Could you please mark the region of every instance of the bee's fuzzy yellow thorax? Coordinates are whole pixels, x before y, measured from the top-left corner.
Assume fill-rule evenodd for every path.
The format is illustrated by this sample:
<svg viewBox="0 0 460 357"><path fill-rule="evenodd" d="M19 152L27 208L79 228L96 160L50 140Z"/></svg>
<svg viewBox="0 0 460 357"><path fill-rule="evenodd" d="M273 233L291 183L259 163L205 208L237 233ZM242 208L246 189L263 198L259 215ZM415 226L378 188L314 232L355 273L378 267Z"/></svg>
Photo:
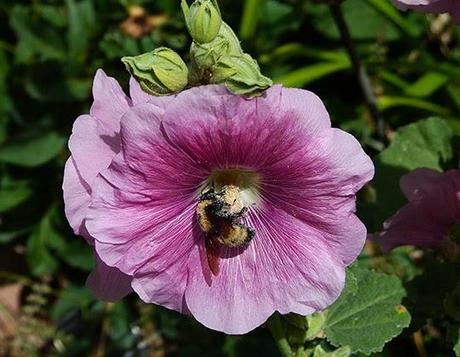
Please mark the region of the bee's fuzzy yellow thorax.
<svg viewBox="0 0 460 357"><path fill-rule="evenodd" d="M244 204L238 187L233 185L224 185L218 192L213 188L208 188L203 191L200 197L200 201L197 206L197 216L199 225L206 237L227 246L236 247L246 244L254 237L254 230L238 222L248 209Z"/></svg>

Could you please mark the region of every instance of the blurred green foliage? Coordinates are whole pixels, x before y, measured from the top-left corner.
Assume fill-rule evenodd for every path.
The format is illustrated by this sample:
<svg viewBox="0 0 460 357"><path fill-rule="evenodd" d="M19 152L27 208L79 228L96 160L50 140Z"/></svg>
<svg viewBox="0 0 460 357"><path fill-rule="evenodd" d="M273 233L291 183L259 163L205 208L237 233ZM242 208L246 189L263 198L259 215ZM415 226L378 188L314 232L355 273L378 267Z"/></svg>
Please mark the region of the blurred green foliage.
<svg viewBox="0 0 460 357"><path fill-rule="evenodd" d="M73 355L144 356L148 355L213 356L279 355L267 329L261 328L245 336L228 336L205 329L195 321L158 307L143 304L133 295L113 305L97 301L83 285L94 263L91 251L83 240L74 236L64 218L61 187L64 163L69 154L66 145L75 118L88 110L91 100L91 82L97 68L103 68L126 88L128 77L120 58L150 51L159 46L170 47L187 58L188 38L177 0L44 0L24 1L2 0L0 4L0 241L0 283L20 285L21 318L15 321L16 334L0 338L0 356L5 345L25 355ZM343 10L354 42L370 76L387 129L387 137L393 140L389 147L378 137L328 5L312 1L288 0L220 0L223 17L240 36L244 50L259 60L264 74L287 86L304 87L317 93L324 101L335 125L355 135L376 162L377 172L374 184L363 190L358 203L359 213L371 231L379 229L384 219L396 211L404 201L398 187L399 176L415 167L426 166L438 169L458 168L460 121L460 27L455 27L444 17L398 12L388 0L345 0ZM436 255L411 249L399 249L384 257L373 247L364 251L358 264L397 275L408 289L407 306L413 317L410 329L385 347L382 356L415 355L446 356L460 349L458 340L459 322L443 308L444 300L458 282L442 270L455 271L449 263L439 263ZM315 348L315 355L325 355L330 345L326 341ZM415 344L409 335L422 326L423 338ZM335 335L330 342L340 345L347 336ZM440 289L437 280L441 274L446 282ZM359 350L370 352L376 350L367 345ZM348 355L350 348L344 347L340 353ZM437 308L419 310L421 305ZM413 303L420 297L421 304Z"/></svg>

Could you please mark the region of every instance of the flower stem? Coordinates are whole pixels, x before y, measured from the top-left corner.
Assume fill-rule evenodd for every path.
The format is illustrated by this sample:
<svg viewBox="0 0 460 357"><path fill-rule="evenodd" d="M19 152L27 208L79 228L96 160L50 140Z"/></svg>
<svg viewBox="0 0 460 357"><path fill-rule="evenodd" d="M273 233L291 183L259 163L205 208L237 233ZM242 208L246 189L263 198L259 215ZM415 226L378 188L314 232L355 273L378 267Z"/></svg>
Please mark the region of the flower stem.
<svg viewBox="0 0 460 357"><path fill-rule="evenodd" d="M362 89L369 112L375 124L378 137L384 142L388 142L385 133L386 126L377 106L377 100L373 91L369 77L364 66L361 61L357 52L348 27L343 14L340 2L335 1L331 3L330 7L332 14L340 33L341 38L348 53L361 88Z"/></svg>
<svg viewBox="0 0 460 357"><path fill-rule="evenodd" d="M280 352L283 357L293 357L294 354L288 341L285 331L283 327L283 323L279 314L275 313L270 319L268 325L273 337L274 338Z"/></svg>

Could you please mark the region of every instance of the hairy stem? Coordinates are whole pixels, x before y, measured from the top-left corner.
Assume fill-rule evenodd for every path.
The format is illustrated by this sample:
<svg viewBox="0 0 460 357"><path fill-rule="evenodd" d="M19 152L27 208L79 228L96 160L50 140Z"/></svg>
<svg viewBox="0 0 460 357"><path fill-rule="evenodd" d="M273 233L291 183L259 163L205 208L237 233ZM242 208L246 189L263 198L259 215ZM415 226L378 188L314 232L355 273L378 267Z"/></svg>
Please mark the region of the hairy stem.
<svg viewBox="0 0 460 357"><path fill-rule="evenodd" d="M382 141L386 142L387 140L385 133L385 123L377 107L377 100L374 94L370 80L365 68L359 57L346 22L344 18L340 2L332 2L330 7L333 17L338 27L342 40L347 51L358 79L359 83L364 95L366 103L377 130L377 134Z"/></svg>

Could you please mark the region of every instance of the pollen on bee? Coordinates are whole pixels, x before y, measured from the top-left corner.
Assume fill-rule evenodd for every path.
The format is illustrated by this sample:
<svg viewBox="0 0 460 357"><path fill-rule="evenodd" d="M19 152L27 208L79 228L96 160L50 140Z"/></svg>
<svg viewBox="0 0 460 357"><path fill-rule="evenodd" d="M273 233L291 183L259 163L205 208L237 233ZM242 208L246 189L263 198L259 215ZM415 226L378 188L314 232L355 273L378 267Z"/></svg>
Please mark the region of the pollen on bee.
<svg viewBox="0 0 460 357"><path fill-rule="evenodd" d="M206 211L206 209L212 202L209 200L203 200L198 203L196 212L197 214L199 226L204 233L209 233L212 228L212 223Z"/></svg>
<svg viewBox="0 0 460 357"><path fill-rule="evenodd" d="M227 246L234 247L238 247L248 243L251 241L255 234L255 231L251 228L241 224L230 224L225 230L222 234L216 237L216 240L220 243Z"/></svg>

